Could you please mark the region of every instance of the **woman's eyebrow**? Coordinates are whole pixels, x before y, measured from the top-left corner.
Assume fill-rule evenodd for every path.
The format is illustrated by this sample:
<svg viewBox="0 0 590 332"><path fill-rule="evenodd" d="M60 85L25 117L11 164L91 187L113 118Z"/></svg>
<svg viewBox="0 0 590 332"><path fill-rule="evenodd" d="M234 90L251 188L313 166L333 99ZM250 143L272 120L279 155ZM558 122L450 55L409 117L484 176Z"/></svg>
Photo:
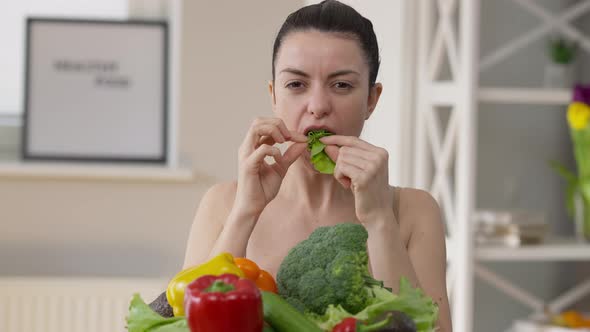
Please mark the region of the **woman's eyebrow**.
<svg viewBox="0 0 590 332"><path fill-rule="evenodd" d="M332 78L345 75L352 74L359 76L360 76L360 72L359 74L357 71L345 69L346 70L342 70L336 71L328 75L328 78Z"/></svg>
<svg viewBox="0 0 590 332"><path fill-rule="evenodd" d="M342 70L340 70L333 72L328 75L328 78L333 78L339 76L345 75L352 74L360 76L361 75L357 71L346 69ZM289 73L308 78L310 77L310 75L303 71L298 69L292 68L286 68L280 71L280 73Z"/></svg>
<svg viewBox="0 0 590 332"><path fill-rule="evenodd" d="M290 73L295 75L302 76L308 78L310 77L310 75L301 70L293 68L286 68L282 70L281 69L280 73Z"/></svg>

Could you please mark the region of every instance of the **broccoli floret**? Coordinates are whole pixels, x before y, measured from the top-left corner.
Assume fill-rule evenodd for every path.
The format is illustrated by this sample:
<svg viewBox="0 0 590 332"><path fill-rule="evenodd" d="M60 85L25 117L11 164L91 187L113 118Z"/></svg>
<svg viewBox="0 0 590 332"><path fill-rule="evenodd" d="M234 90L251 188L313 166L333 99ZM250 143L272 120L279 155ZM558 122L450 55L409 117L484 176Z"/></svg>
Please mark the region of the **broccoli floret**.
<svg viewBox="0 0 590 332"><path fill-rule="evenodd" d="M373 297L372 287L377 285L382 287L383 283L376 280L370 275L368 268L368 258L366 246L368 234L365 228L358 224L344 223L339 225L318 228L305 240L301 242L291 249L281 264L277 276L278 293L292 303L298 303L297 307L306 312L310 312L322 315L330 304L339 305L352 314L356 314L370 304Z"/></svg>

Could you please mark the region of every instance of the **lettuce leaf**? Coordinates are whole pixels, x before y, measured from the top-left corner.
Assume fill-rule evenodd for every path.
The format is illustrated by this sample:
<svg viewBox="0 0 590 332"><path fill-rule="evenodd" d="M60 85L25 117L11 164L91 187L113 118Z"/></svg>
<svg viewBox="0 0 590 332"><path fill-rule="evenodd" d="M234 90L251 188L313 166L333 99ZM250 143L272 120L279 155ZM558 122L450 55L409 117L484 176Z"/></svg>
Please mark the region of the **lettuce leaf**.
<svg viewBox="0 0 590 332"><path fill-rule="evenodd" d="M397 310L403 312L413 319L417 328L417 332L433 332L438 318L438 306L419 288L413 288L408 280L404 276L400 280L400 286L398 294L394 294L382 287L373 287L371 291L373 292L374 298L371 305L367 306L364 310L355 315L350 314L340 306L336 306L330 305L323 316L309 314L308 317L324 330L329 331L342 320L347 317L354 317L359 320L364 321L371 321L383 313L389 311Z"/></svg>
<svg viewBox="0 0 590 332"><path fill-rule="evenodd" d="M180 317L164 318L150 308L141 298L138 294L134 294L129 307L129 314L127 317L127 328L129 332L190 332L185 317Z"/></svg>
<svg viewBox="0 0 590 332"><path fill-rule="evenodd" d="M319 130L315 131L311 131L307 134L308 138L308 149L310 152L311 158L311 162L316 170L321 173L326 174L333 174L334 172L335 164L333 160L331 160L324 150L326 145L322 143L319 139L326 136L332 135L333 134L325 130Z"/></svg>

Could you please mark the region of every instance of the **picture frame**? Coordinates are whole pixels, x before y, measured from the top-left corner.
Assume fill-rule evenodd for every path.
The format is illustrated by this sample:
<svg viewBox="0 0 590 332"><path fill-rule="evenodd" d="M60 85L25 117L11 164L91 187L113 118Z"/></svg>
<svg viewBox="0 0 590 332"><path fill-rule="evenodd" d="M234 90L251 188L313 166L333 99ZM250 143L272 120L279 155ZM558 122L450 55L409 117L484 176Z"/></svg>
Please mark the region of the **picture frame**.
<svg viewBox="0 0 590 332"><path fill-rule="evenodd" d="M27 160L52 160L63 161L167 163L168 102L168 26L166 22L154 21L99 20L31 17L27 19L24 108L22 139L22 159Z"/></svg>

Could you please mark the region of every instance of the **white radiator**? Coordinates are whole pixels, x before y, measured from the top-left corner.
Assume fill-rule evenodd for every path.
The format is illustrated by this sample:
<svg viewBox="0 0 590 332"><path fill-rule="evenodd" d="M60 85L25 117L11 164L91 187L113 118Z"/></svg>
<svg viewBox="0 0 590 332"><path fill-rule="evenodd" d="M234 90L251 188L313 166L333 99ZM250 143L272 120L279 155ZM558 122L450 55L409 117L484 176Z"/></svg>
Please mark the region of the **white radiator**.
<svg viewBox="0 0 590 332"><path fill-rule="evenodd" d="M28 277L0 277L0 332L112 332L125 331L125 320L132 294L138 292L148 304L166 289L167 280L149 279L82 278Z"/></svg>

